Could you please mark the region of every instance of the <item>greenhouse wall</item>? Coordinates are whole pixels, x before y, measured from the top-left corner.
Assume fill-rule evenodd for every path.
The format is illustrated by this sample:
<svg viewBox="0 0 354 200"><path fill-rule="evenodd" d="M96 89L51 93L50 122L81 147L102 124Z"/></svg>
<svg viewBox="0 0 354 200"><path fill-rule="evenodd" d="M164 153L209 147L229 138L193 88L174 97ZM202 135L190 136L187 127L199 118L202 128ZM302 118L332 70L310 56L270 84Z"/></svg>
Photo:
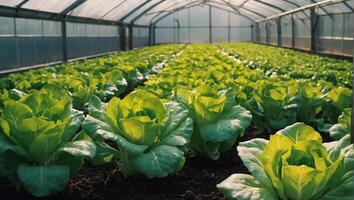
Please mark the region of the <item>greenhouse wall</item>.
<svg viewBox="0 0 354 200"><path fill-rule="evenodd" d="M320 53L337 55L342 56L352 56L353 52L353 43L354 21L353 23L354 13L333 13L327 14L321 13L320 9L317 9L314 23L314 31L315 49L311 49L311 31L312 27L310 18L311 14L310 10L306 10L296 13L280 17L281 31L281 39L279 44L277 39L279 30L277 26L276 19L268 20L254 23L254 42L264 43L272 45L309 51Z"/></svg>
<svg viewBox="0 0 354 200"><path fill-rule="evenodd" d="M135 48L147 46L149 45L149 36L150 38L149 32L149 28L147 27L134 27L133 30L133 48Z"/></svg>
<svg viewBox="0 0 354 200"><path fill-rule="evenodd" d="M64 60L63 49L62 22L49 20L8 17L0 17L0 70L13 70L25 66L30 66L48 63L60 62ZM93 24L66 22L66 33L67 55L68 59L73 59L121 50L121 40L118 26L114 25ZM139 46L146 46L146 31L142 30L141 35L137 40Z"/></svg>
<svg viewBox="0 0 354 200"><path fill-rule="evenodd" d="M155 43L197 43L220 42L227 42L248 41L252 41L252 22L244 17L236 14L232 12L213 7L205 6L196 6L191 8L187 8L176 12L166 17L157 23L155 29Z"/></svg>
<svg viewBox="0 0 354 200"><path fill-rule="evenodd" d="M73 23L69 22L67 25L67 41L68 55L69 59L77 58L87 56L109 52L118 51L120 50L120 43L121 41L119 35L119 30L117 26L106 25L102 25L79 23Z"/></svg>
<svg viewBox="0 0 354 200"><path fill-rule="evenodd" d="M41 63L45 63L58 61L62 59L62 49L61 26L59 22L44 20L27 19L7 17L0 17L0 70L4 70L9 69L14 66L26 66Z"/></svg>

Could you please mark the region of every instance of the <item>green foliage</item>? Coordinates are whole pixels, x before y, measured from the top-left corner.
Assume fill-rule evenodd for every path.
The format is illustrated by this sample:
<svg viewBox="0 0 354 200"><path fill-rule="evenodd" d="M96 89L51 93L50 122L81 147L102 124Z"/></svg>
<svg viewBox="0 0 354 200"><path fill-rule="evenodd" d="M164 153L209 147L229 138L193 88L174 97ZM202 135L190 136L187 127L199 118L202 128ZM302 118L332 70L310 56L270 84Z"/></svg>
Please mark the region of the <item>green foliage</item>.
<svg viewBox="0 0 354 200"><path fill-rule="evenodd" d="M219 159L220 153L229 150L234 145L238 137L243 136L246 128L250 125L252 117L249 111L245 110L243 107L235 105L235 96L233 93L232 89L218 91L208 86L200 86L194 91L190 91L179 88L175 89L176 99L184 105L191 113L194 123L194 129L191 143L191 147L194 151L208 155L212 159Z"/></svg>
<svg viewBox="0 0 354 200"><path fill-rule="evenodd" d="M16 101L11 99L5 101L3 110L0 114L0 175L4 176L13 181L18 185L23 185L33 196L46 196L58 192L64 188L70 177L74 175L82 166L85 157L94 157L95 153L95 146L92 142L83 140L74 140L75 133L80 127L84 117L82 112L72 109L71 98L67 95L65 90L53 85L48 85L39 91L28 94Z"/></svg>
<svg viewBox="0 0 354 200"><path fill-rule="evenodd" d="M178 172L183 166L185 161L184 152L190 141L193 127L192 119L189 116L188 111L175 102L171 101L164 103L153 94L143 90L137 90L128 95L124 99L114 98L107 104L102 103L98 97L92 96L89 105L89 114L86 118L83 124L83 129L96 141L108 140L116 142L120 158L122 172L127 175L131 175L137 173L142 173L150 178L159 177L164 177L172 173Z"/></svg>
<svg viewBox="0 0 354 200"><path fill-rule="evenodd" d="M339 140L346 136L346 135L350 135L351 125L351 108L348 108L343 111L343 113L338 118L338 124L333 125L330 129L329 132L331 137L335 140Z"/></svg>
<svg viewBox="0 0 354 200"><path fill-rule="evenodd" d="M309 126L302 123L297 123L282 130L271 136L270 140L258 139L254 139L240 144L237 149L242 160L252 175L236 174L232 175L221 183L217 185L218 189L229 199L247 200L252 199L310 200L321 199L327 200L339 198L343 199L354 199L354 193L351 189L354 185L353 172L354 166L353 157L354 149L349 137L344 137L340 141L329 143L322 143L322 139L319 133Z"/></svg>

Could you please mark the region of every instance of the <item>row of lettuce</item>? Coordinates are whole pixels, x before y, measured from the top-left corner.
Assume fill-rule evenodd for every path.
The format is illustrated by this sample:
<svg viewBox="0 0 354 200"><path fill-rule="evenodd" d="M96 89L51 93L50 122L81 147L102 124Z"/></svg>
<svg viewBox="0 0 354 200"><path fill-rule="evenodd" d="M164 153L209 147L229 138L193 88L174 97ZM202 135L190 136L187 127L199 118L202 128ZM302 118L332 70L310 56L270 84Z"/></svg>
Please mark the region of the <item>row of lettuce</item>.
<svg viewBox="0 0 354 200"><path fill-rule="evenodd" d="M221 53L217 47L209 45L193 45L186 49L179 57L168 64L163 71L155 75L150 76L143 89L147 90L166 101L176 101L188 110L193 121L193 130L190 144L190 148L196 153L206 154L212 159L217 159L222 152L231 149L238 137L242 136L251 121L258 129L272 134L269 140L256 138L239 144L238 149L239 156L251 174L234 174L216 186L227 198L241 200L260 199L275 200L280 199L285 200L322 199L326 200L341 199L353 199L354 175L354 150L349 133L350 123L351 91L347 88L339 86L321 80L307 79L301 79L295 80L291 77L273 74L269 76L263 69L253 69L241 62L237 62L225 54ZM325 132L330 132L335 142L323 143L322 135L313 128Z"/></svg>
<svg viewBox="0 0 354 200"><path fill-rule="evenodd" d="M240 60L251 69L262 69L267 76L272 76L274 74L299 79L324 80L339 86L344 86L352 89L352 64L350 61L333 59L331 58L308 54L295 51L288 49L281 49L274 47L250 43L223 43L217 45L222 49L229 54Z"/></svg>
<svg viewBox="0 0 354 200"><path fill-rule="evenodd" d="M164 62L173 57L185 46L183 45L167 45L165 46L157 46L149 48L144 48L132 51L122 52L118 54L105 56L95 59L91 59L84 61L73 62L59 66L29 71L22 73L11 74L4 78L0 79L0 92L5 93L15 98L15 96L21 96L21 92L28 93L38 90L49 84L60 85L68 90L73 100L73 105L76 110L87 111L87 104L90 97L93 93L103 101L108 102L113 96L123 96L145 80L148 74L157 72L162 66Z"/></svg>
<svg viewBox="0 0 354 200"><path fill-rule="evenodd" d="M44 83L41 88L28 90L24 93L19 90L10 90L7 95L3 95L0 116L0 175L7 177L36 196L46 196L57 192L64 188L69 179L77 173L83 165L85 160L97 165L108 163L115 159L119 160L122 173L129 175L141 173L150 178L163 177L180 171L185 163L187 152L191 150L197 155L205 155L213 159L218 159L221 153L232 148L239 137L243 136L251 123L260 130L274 135L269 140L256 139L240 144L238 148L239 155L253 176L240 174L233 175L217 186L229 199L335 199L339 196L345 199L353 199L354 170L353 147L350 143L349 124L351 91L347 88L318 80L294 80L289 77L274 74L270 77L261 69L253 69L221 53L216 46L199 44L188 46L183 52L164 67L153 68L157 74L146 74L147 81L142 86L121 99L114 95L110 98L105 98L94 92L90 94L84 108L80 107L75 109L75 100L70 89L63 84ZM321 131L330 131L336 141L323 144L321 135L305 123ZM171 48L171 56L183 46L164 46L151 51Z"/></svg>

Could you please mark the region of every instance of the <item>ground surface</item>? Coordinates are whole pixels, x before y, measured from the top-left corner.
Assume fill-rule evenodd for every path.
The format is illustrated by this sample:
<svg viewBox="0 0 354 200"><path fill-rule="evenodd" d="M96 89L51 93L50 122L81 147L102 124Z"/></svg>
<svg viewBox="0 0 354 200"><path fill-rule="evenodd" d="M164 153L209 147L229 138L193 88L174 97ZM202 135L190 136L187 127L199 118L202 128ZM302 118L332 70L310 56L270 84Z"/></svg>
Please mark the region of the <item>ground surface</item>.
<svg viewBox="0 0 354 200"><path fill-rule="evenodd" d="M142 199L149 200L219 200L224 199L222 195L216 191L216 185L233 173L248 173L237 154L236 145L233 149L223 154L218 161L213 161L207 158L201 157L191 157L186 160L186 164L181 172L176 175L161 179L148 179L142 176L137 176L126 178L120 173L116 163L112 163L104 166L98 166L86 165L76 177L70 182L65 190L58 194L44 199L77 200L77 199L114 200L138 200ZM0 196L2 200L9 199L13 200L18 199L24 200L29 199L34 199L29 194L22 190L22 192L17 192L15 186L5 179L0 178ZM251 130L240 141L245 141L257 137L267 137Z"/></svg>

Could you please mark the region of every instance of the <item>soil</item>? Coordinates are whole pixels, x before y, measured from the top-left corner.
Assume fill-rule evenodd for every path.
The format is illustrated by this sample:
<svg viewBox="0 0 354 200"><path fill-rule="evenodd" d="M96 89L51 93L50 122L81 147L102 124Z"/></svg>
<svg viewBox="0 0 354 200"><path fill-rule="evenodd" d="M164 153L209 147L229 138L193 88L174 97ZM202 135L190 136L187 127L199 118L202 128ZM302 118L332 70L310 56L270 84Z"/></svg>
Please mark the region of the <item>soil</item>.
<svg viewBox="0 0 354 200"><path fill-rule="evenodd" d="M140 176L126 177L120 173L116 163L112 163L102 166L85 165L78 175L71 180L64 191L52 196L42 199L64 200L78 200L82 199L97 200L138 200L142 199L157 200L222 200L226 199L216 190L216 184L222 181L233 173L249 173L236 153L236 149L237 143L233 149L222 154L219 160L213 161L204 157L191 157L187 158L186 163L182 171L175 175L160 179L150 179ZM16 191L16 187L11 183L5 179L0 178L0 193L1 199L9 199L13 200L18 199L24 200L31 199L35 199L23 189L19 192ZM244 141L257 137L266 138L270 136L263 135L254 130L249 130L247 134L239 140Z"/></svg>

